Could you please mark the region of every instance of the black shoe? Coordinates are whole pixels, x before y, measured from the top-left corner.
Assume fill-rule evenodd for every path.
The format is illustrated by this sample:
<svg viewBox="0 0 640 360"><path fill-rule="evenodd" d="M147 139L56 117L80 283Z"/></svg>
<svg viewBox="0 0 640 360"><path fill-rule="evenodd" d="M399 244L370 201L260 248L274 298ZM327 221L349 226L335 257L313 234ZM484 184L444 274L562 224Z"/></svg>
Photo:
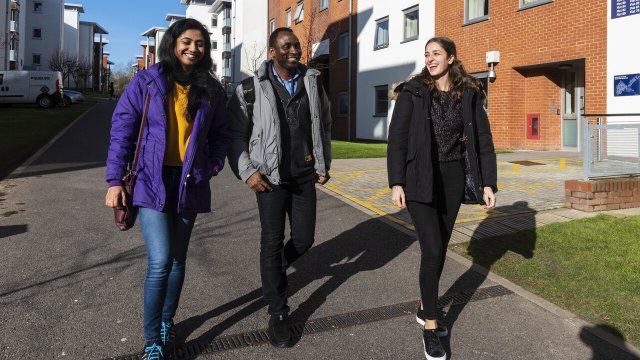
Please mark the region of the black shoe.
<svg viewBox="0 0 640 360"><path fill-rule="evenodd" d="M273 346L283 348L292 346L292 334L290 328L289 319L288 314L283 314L281 315L272 315L269 321L268 328L268 333L270 342Z"/></svg>
<svg viewBox="0 0 640 360"><path fill-rule="evenodd" d="M175 347L176 338L175 331L175 323L171 320L166 321L162 321L161 326L161 339L163 346L165 359L173 359L173 354Z"/></svg>
<svg viewBox="0 0 640 360"><path fill-rule="evenodd" d="M165 360L164 354L164 350L161 341L158 340L146 342L144 352L141 360Z"/></svg>
<svg viewBox="0 0 640 360"><path fill-rule="evenodd" d="M431 330L426 330L426 328L423 332L423 341L424 351L425 355L428 360L446 360L446 353L443 347L437 334L435 329Z"/></svg>
<svg viewBox="0 0 640 360"><path fill-rule="evenodd" d="M438 321L437 320L437 325L436 332L439 337L444 337L448 336L448 328L443 324ZM424 309L418 309L416 316L416 319L417 323L424 327L425 323Z"/></svg>

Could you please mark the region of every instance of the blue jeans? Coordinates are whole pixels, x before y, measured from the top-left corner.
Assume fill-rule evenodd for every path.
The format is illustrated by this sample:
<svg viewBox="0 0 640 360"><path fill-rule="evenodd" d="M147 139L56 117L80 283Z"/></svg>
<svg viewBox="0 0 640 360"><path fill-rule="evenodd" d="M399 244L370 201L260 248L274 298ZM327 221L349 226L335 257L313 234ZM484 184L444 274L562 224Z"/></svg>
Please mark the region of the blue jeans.
<svg viewBox="0 0 640 360"><path fill-rule="evenodd" d="M139 220L146 247L148 263L144 287L144 331L145 341L158 340L160 336L161 321L165 321L173 319L177 309L185 274L185 266L189 240L196 216L196 213L182 214L177 214L177 200L181 174L181 167L164 167L163 168L163 181L166 189L167 199L165 209L161 212L146 208L139 208Z"/></svg>

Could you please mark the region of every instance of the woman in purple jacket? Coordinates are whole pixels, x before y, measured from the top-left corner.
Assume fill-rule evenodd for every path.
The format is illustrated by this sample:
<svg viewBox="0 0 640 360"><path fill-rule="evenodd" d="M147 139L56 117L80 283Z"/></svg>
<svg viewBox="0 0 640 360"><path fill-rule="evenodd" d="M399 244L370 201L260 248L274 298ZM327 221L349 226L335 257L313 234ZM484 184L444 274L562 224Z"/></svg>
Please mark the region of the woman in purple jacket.
<svg viewBox="0 0 640 360"><path fill-rule="evenodd" d="M130 202L139 207L140 224L147 252L148 264L144 286L144 321L145 353L142 359L161 359L170 357L175 343L174 317L177 308L185 274L185 266L188 244L197 213L210 211L211 197L209 180L223 168L229 139L227 133L227 116L224 91L213 75L209 33L198 20L184 19L171 25L164 36L159 49L160 63L137 73L121 96L113 115L106 176L109 186L106 196L106 205L111 208ZM122 179L133 156L147 93L150 97L147 124L141 140L139 158L136 170L138 175L133 199L128 198L122 187Z"/></svg>

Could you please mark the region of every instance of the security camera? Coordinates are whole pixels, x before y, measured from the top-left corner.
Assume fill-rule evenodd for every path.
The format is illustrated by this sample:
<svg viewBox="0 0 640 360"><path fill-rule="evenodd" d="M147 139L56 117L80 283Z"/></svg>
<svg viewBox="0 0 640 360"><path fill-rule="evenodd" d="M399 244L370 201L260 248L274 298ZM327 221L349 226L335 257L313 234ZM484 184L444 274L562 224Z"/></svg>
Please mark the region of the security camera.
<svg viewBox="0 0 640 360"><path fill-rule="evenodd" d="M490 70L488 74L488 78L490 82L494 82L496 78L496 74L494 70L494 65L497 65L500 61L500 52L498 51L488 51L490 52L486 52L486 63L490 66Z"/></svg>

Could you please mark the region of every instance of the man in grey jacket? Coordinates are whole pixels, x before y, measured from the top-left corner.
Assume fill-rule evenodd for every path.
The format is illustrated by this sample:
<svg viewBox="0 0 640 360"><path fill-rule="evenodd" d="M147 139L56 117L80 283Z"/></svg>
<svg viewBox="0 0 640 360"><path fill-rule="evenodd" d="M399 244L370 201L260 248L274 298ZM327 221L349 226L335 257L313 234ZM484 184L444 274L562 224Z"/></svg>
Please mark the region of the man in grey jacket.
<svg viewBox="0 0 640 360"><path fill-rule="evenodd" d="M245 182L250 189L256 193L261 225L261 243L260 262L263 296L268 305L269 318L268 331L271 344L278 347L288 347L292 345L292 336L289 326L287 299L287 281L286 270L290 264L307 251L314 242L316 215L316 196L315 183L322 185L328 181L331 160L330 137L331 120L328 99L319 79L320 72L300 64L301 51L300 42L290 28L278 28L269 37L269 54L271 58L263 63L253 80L253 96L245 96L243 86L238 86L229 103L231 143L228 156L230 166L238 178ZM284 245L285 219L289 216L292 238Z"/></svg>

